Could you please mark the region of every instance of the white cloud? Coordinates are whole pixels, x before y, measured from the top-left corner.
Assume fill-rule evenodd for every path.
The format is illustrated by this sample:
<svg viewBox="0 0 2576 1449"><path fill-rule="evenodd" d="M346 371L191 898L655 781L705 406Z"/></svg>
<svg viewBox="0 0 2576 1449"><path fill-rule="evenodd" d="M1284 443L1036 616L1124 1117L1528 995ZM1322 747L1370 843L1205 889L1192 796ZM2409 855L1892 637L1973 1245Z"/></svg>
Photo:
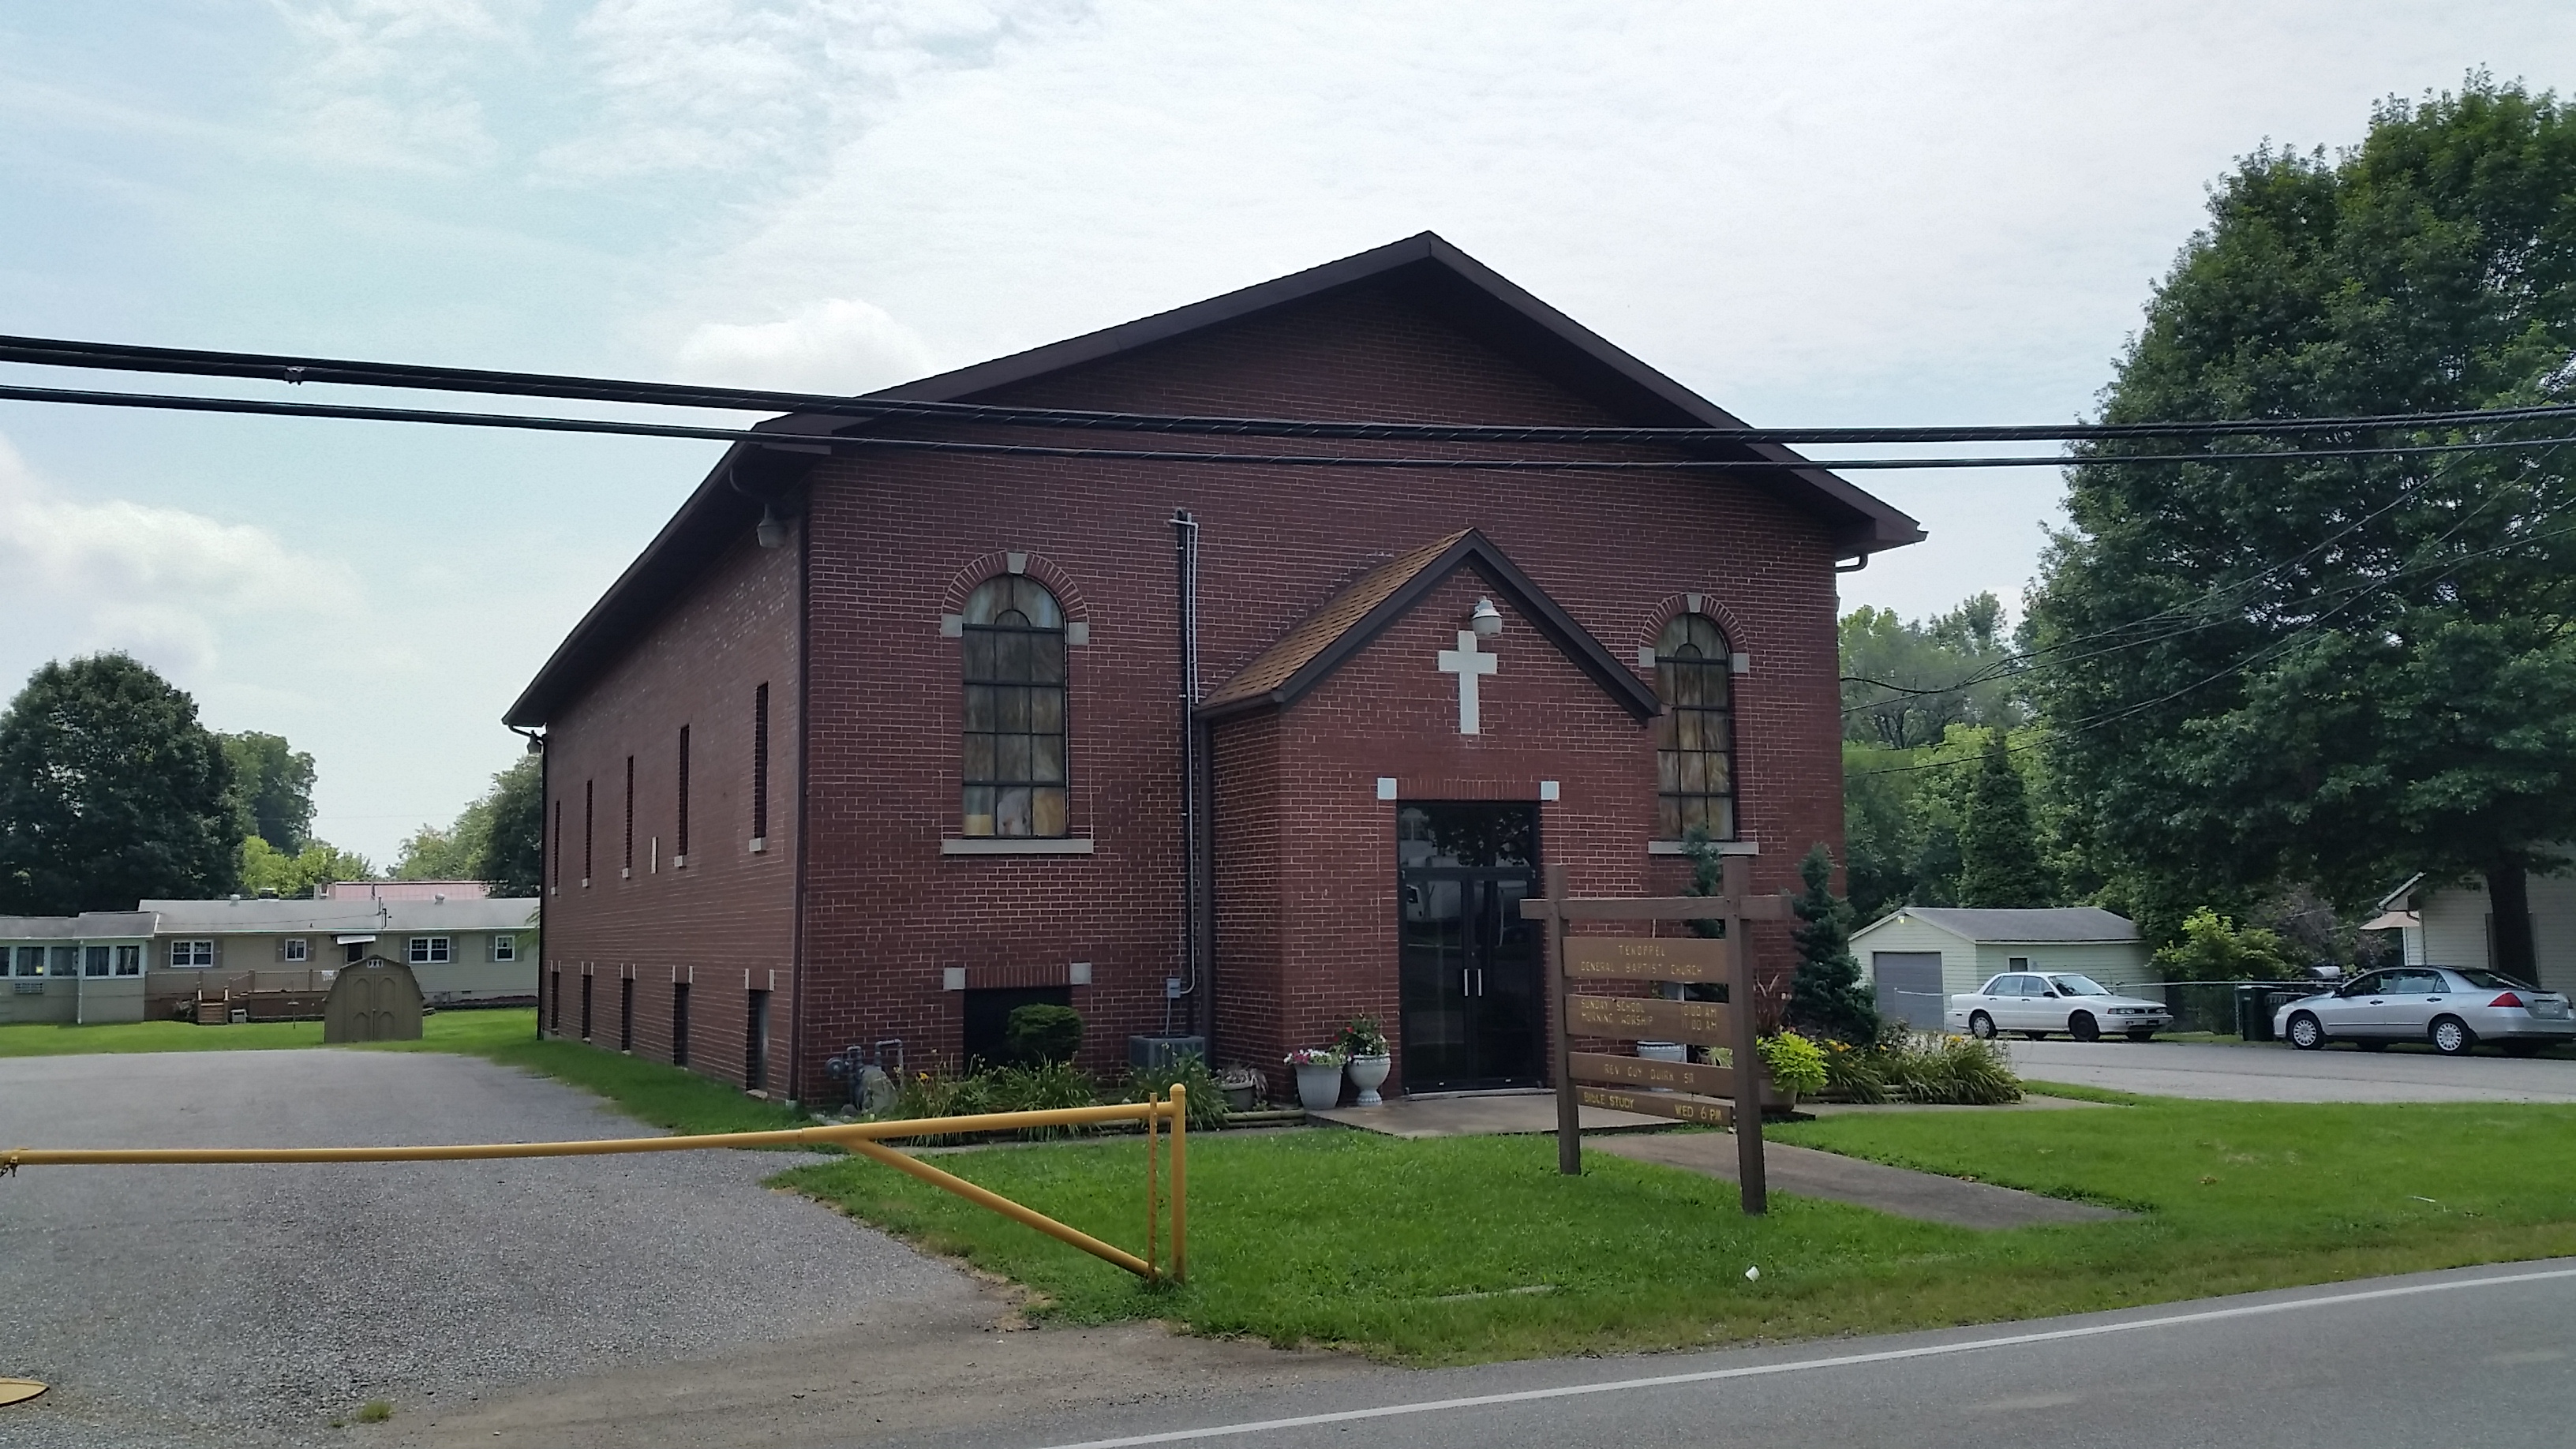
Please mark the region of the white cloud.
<svg viewBox="0 0 2576 1449"><path fill-rule="evenodd" d="M15 598L34 607L12 624L20 644L36 633L65 653L121 648L185 678L213 672L223 655L228 624L265 628L278 619L344 617L362 601L357 574L342 563L296 553L266 527L228 523L179 508L120 500L84 501L63 496L34 473L4 439L0 439L0 576L20 581Z"/></svg>
<svg viewBox="0 0 2576 1449"><path fill-rule="evenodd" d="M920 376L933 369L922 339L882 309L863 300L833 298L778 321L749 324L704 323L693 330L676 349L675 360L687 380L701 383L855 394Z"/></svg>
<svg viewBox="0 0 2576 1449"><path fill-rule="evenodd" d="M393 170L448 170L485 165L499 152L471 80L484 51L519 37L531 0L271 0L298 46L298 60L281 93L284 128L310 153L335 164Z"/></svg>

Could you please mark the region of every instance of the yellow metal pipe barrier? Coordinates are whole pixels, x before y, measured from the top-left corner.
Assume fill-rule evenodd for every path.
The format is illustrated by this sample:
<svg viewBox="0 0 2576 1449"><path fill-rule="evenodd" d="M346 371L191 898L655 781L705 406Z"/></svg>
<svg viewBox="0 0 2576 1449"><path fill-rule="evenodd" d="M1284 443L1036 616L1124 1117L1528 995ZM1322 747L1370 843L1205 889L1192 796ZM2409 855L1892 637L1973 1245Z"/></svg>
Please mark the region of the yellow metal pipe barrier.
<svg viewBox="0 0 2576 1449"><path fill-rule="evenodd" d="M1181 1278L1184 1213L1181 1154L1186 1097L1176 1084L1168 1100L1125 1104L691 1136L393 1147L110 1149L12 1148L0 1153L0 1177L23 1166L269 1164L458 1161L627 1154L729 1148L768 1148L839 1145L986 1207L1154 1282L1162 1276L1154 1258L1153 1222L1157 1216L1154 1153L1157 1123L1173 1121L1173 1278ZM1129 1120L1142 1122L1148 1136L1148 1254L1143 1259L882 1144L883 1139L1012 1131L1026 1128L1092 1125Z"/></svg>
<svg viewBox="0 0 2576 1449"><path fill-rule="evenodd" d="M1171 1157L1170 1162L1171 1218L1170 1277L1175 1284L1186 1283L1186 1155L1187 1107L1185 1087L1176 1082L1170 1089L1171 1115Z"/></svg>

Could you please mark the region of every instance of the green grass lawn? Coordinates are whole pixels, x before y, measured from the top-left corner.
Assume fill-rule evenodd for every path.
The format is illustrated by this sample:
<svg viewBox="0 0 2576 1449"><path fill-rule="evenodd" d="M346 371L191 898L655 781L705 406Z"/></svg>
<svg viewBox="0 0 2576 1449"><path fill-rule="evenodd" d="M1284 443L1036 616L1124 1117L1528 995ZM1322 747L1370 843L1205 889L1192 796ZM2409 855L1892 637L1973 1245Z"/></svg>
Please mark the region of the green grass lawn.
<svg viewBox="0 0 2576 1449"><path fill-rule="evenodd" d="M1710 1344L1996 1321L2487 1261L2576 1253L2576 1108L2503 1105L2335 1106L2150 1101L2115 1112L1930 1113L1840 1117L1779 1129L1780 1140L2140 1210L2137 1220L1979 1234L1776 1193L1767 1219L1742 1218L1730 1184L1594 1153L1581 1180L1557 1176L1550 1138L1405 1141L1343 1130L1196 1137L1191 1150L1191 1283L1161 1291L932 1189L859 1161L795 1169L778 1181L1038 1290L1042 1313L1082 1323L1156 1316L1205 1332L1342 1344L1417 1363ZM1131 1248L1143 1238L1141 1142L1003 1147L940 1157L941 1166Z"/></svg>

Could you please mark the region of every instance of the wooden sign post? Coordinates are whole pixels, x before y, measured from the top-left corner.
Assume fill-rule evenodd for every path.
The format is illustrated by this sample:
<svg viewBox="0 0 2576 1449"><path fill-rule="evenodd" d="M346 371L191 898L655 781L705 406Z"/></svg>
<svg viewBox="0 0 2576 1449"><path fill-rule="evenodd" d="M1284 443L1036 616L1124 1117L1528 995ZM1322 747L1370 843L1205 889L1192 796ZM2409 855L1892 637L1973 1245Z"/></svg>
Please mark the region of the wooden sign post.
<svg viewBox="0 0 2576 1449"><path fill-rule="evenodd" d="M1523 917L1548 921L1548 987L1554 1011L1553 1060L1557 1094L1560 1171L1571 1176L1581 1172L1580 1111L1584 1105L1732 1127L1737 1137L1742 1206L1749 1216L1765 1213L1768 1199L1760 1130L1764 1073L1756 1041L1750 928L1753 921L1786 919L1787 897L1752 895L1749 861L1731 856L1722 862L1720 894L1705 897L1572 899L1562 865L1545 871L1545 896L1522 901ZM1658 1040L1729 1048L1732 1066L1720 1067L1572 1050L1575 1036L1627 1041ZM1688 921L1723 920L1723 938L1572 936L1567 927L1577 921ZM1726 983L1726 1004L1582 993L1572 988L1585 981Z"/></svg>

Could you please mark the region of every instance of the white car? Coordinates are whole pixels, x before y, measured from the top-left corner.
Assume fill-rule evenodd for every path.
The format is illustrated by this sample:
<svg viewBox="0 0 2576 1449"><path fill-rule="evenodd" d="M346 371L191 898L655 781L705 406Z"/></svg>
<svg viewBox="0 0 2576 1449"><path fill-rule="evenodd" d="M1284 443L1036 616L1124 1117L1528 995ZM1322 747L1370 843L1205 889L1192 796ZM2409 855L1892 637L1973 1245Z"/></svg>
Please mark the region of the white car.
<svg viewBox="0 0 2576 1449"><path fill-rule="evenodd" d="M2171 1012L2164 1003L2114 994L2082 974L2032 971L2003 973L1990 979L1976 992L1951 997L1946 1014L1947 1025L1983 1039L2014 1030L2034 1040L2061 1031L2080 1041L2094 1041L2107 1032L2119 1032L2134 1041L2146 1041L2172 1024Z"/></svg>

